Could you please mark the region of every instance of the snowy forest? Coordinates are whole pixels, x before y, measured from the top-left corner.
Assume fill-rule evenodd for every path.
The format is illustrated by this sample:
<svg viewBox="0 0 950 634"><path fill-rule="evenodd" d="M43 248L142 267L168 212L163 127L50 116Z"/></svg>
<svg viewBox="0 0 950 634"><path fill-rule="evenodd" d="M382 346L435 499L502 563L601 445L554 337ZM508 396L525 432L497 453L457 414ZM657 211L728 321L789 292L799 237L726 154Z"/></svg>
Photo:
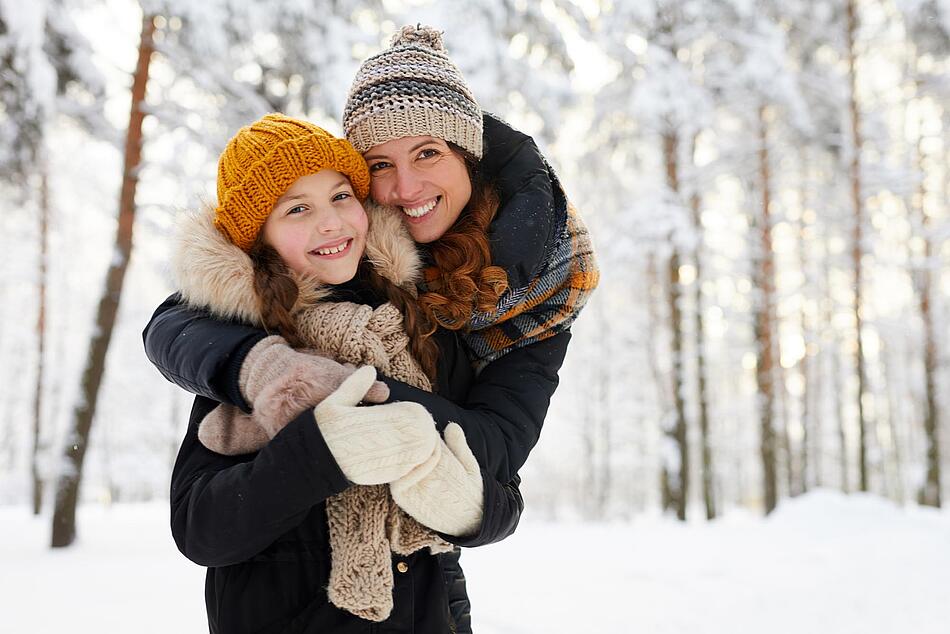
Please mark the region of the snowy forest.
<svg viewBox="0 0 950 634"><path fill-rule="evenodd" d="M399 24L420 22L437 26L484 109L495 113L536 138L592 231L602 274L601 285L578 322L542 438L522 474L527 509L546 519L626 520L647 514L712 519L733 508L767 516L781 501L818 488L874 494L902 505L942 506L950 494L948 333L950 233L950 4L944 0L689 1L580 0L436 2L421 0L250 1L2 0L0 4L0 250L5 254L0 305L0 504L32 508L50 519L74 506L167 500L169 475L193 397L164 380L144 356L141 331L155 307L172 291L167 259L177 214L214 200L215 161L230 134L265 112L282 111L338 132L346 93L360 60L381 49Z"/></svg>

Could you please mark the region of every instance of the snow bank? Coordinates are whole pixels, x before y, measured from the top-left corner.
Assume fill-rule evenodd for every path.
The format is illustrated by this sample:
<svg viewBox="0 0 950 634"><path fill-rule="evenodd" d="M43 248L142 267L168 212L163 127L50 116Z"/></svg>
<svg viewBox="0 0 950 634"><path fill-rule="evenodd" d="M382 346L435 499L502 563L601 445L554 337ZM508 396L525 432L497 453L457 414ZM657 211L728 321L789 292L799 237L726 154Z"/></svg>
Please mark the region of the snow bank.
<svg viewBox="0 0 950 634"><path fill-rule="evenodd" d="M682 524L666 519L642 519L627 525L545 524L526 518L517 534L504 543L463 553L477 634L605 632L771 634L813 632L841 634L946 634L950 619L950 511L899 507L875 497L818 491L785 503L767 520L737 512L713 523ZM203 570L180 557L169 535L165 504L81 508L79 544L65 552L48 551L49 520L32 518L23 508L0 508L5 538L0 545L0 595L7 606L0 620L3 631L42 634L69 630L95 632L197 632L205 629L202 596Z"/></svg>

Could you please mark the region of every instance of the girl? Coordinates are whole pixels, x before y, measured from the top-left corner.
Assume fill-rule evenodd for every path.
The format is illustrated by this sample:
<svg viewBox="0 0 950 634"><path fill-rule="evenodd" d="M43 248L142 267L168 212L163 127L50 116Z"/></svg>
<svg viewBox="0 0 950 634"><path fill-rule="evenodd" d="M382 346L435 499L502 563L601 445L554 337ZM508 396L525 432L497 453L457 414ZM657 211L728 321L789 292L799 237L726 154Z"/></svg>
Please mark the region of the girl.
<svg viewBox="0 0 950 634"><path fill-rule="evenodd" d="M452 544L477 545L502 539L513 531L522 508L516 481L505 486L481 471L458 426L448 426L443 442L424 408L409 402L356 408L373 383L375 372L368 366L355 371L327 396L320 378L321 357L292 351L284 341L316 348L325 356L352 363L374 362L420 390L434 384L450 398L461 396L470 379L469 366L453 337L440 330L427 339L419 336L427 327L424 315L412 315L404 330L400 313L386 298L402 303L415 285L419 265L412 244L392 218L381 214L369 223L360 201L367 196L369 177L364 161L351 145L308 123L274 113L237 132L219 159L217 209L186 221L174 263L184 298L222 319L244 321L282 334L258 341L242 365L235 382L253 409L253 417L199 395L171 479L172 530L180 550L196 563L207 566L206 601L211 632L440 632L466 630L464 583ZM292 352L295 363L272 363ZM411 351L429 361L419 365Z"/></svg>

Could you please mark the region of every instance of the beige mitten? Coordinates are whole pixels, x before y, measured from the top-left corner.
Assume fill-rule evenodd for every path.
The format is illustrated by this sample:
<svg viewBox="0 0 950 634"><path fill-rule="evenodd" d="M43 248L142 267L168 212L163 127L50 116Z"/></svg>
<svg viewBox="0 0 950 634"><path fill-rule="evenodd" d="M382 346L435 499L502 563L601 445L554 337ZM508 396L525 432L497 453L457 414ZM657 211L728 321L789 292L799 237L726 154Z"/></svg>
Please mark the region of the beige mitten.
<svg viewBox="0 0 950 634"><path fill-rule="evenodd" d="M396 503L411 516L425 526L443 533L457 536L470 535L477 531L483 516L483 483L479 466L466 441L463 430L456 423L451 423L445 428L444 439L426 462L390 484L391 495Z"/></svg>
<svg viewBox="0 0 950 634"><path fill-rule="evenodd" d="M366 366L358 369L314 409L314 416L327 445L347 479L361 485L386 484L404 475L431 456L440 437L427 410L417 403L403 402L361 407L356 406L373 384L376 373L374 368Z"/></svg>
<svg viewBox="0 0 950 634"><path fill-rule="evenodd" d="M312 403L317 403L339 387L354 370L353 366L344 365L324 357L295 350L287 345L284 339L278 336L269 336L254 345L248 353L240 369L239 384L243 396L253 407L256 399L268 385L282 385L291 382L297 377L305 377L308 383L314 388L308 396L313 399ZM375 381L362 397L365 402L378 403L385 402L389 396L389 390L385 383Z"/></svg>

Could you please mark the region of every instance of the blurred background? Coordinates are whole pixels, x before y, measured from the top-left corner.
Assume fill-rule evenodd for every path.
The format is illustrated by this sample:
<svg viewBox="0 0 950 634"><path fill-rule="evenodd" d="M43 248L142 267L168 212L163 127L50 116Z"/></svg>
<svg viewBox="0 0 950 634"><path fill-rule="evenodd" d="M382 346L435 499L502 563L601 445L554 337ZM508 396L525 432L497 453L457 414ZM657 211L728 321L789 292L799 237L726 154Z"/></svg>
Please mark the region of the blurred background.
<svg viewBox="0 0 950 634"><path fill-rule="evenodd" d="M0 286L0 503L51 513L57 490L78 489L79 505L166 500L170 472L192 397L161 378L144 356L140 333L152 311L172 290L167 261L177 214L214 200L215 161L225 142L238 128L270 110L307 118L338 133L345 96L360 60L382 49L400 24L421 22L437 26L484 109L498 114L537 139L594 234L603 283L574 329L574 338L541 442L522 473L529 512L536 518L618 520L660 514L702 520L738 507L763 516L783 500L817 488L869 492L903 505L940 506L948 497L948 276L950 117L950 4L945 0L714 1L480 0L463 3L411 0L267 1L0 0L0 250L5 258Z"/></svg>

